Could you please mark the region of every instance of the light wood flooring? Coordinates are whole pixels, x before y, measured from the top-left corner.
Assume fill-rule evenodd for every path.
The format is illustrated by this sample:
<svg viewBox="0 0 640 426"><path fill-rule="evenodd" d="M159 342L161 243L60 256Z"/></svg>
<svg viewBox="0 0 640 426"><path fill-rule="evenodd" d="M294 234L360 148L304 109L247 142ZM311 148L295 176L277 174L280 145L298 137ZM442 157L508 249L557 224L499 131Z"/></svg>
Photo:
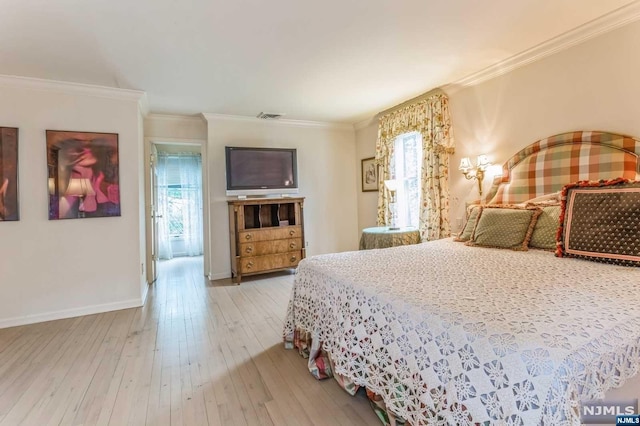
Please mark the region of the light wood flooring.
<svg viewBox="0 0 640 426"><path fill-rule="evenodd" d="M0 425L268 425L380 425L365 397L350 397L333 380L317 381L308 373L305 360L294 351L284 350L281 339L282 325L294 275L283 273L262 278L248 277L239 287L226 280L209 283L202 277L202 258L179 258L161 264L159 281L151 287L145 307L11 328L0 330Z"/></svg>

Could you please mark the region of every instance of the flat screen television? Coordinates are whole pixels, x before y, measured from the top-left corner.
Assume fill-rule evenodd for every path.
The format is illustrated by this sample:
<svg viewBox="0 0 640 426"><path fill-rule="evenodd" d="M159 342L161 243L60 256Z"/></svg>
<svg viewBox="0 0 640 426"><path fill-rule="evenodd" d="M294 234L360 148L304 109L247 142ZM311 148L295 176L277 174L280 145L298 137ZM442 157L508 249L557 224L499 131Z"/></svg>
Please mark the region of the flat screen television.
<svg viewBox="0 0 640 426"><path fill-rule="evenodd" d="M292 194L298 192L297 167L296 149L269 148L225 147L226 165L227 196L246 195Z"/></svg>

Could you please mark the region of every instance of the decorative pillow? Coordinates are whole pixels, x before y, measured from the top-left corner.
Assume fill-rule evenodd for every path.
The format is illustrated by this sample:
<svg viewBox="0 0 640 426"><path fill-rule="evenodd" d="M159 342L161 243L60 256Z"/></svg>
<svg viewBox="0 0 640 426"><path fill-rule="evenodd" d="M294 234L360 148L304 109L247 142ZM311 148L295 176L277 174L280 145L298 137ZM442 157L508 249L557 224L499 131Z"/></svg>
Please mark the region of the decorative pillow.
<svg viewBox="0 0 640 426"><path fill-rule="evenodd" d="M481 210L476 226L474 229L471 239L467 244L481 246L499 248L503 248L526 251L538 216L541 212L540 207L525 207L513 205L485 205Z"/></svg>
<svg viewBox="0 0 640 426"><path fill-rule="evenodd" d="M453 241L465 242L470 240L478 218L483 207L479 205L473 205L468 208L467 213L467 219L465 224L462 230L459 234Z"/></svg>
<svg viewBox="0 0 640 426"><path fill-rule="evenodd" d="M640 266L640 182L630 182L626 179L621 178L609 181L582 181L565 186L562 191L561 222L557 235L556 257L574 257L628 266Z"/></svg>
<svg viewBox="0 0 640 426"><path fill-rule="evenodd" d="M561 207L560 203L550 204L543 202L535 205L541 208L541 212L537 219L529 244L529 247L534 248L554 251L556 247L556 240L557 232L560 222L560 215Z"/></svg>

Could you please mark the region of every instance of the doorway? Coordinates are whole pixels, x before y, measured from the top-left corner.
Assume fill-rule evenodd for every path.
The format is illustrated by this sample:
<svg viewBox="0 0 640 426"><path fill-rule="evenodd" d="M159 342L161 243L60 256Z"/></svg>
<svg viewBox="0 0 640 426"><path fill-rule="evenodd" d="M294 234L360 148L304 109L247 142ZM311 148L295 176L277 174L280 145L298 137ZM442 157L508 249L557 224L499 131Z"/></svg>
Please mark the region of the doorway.
<svg viewBox="0 0 640 426"><path fill-rule="evenodd" d="M193 257L206 255L207 247L205 219L206 215L205 200L205 182L203 170L203 146L197 144L150 142L150 149L150 205L150 237L148 241L150 254L149 282L155 282L159 272L158 263L180 257Z"/></svg>
<svg viewBox="0 0 640 426"><path fill-rule="evenodd" d="M157 236L158 242L158 256L160 260L169 260L175 257L192 256L203 256L202 191L202 169L201 156L199 152L183 152L173 153L158 149L157 166L157 203L159 215L159 223Z"/></svg>

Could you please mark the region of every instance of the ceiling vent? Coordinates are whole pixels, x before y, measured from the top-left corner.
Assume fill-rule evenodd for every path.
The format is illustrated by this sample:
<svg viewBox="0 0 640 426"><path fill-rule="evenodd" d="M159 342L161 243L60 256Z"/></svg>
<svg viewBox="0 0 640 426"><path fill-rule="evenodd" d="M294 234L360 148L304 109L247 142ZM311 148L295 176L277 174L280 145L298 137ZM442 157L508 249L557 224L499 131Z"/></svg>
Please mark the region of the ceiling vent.
<svg viewBox="0 0 640 426"><path fill-rule="evenodd" d="M280 113L274 113L260 112L257 116L257 118L269 120L273 120L278 119L285 115L286 114Z"/></svg>

